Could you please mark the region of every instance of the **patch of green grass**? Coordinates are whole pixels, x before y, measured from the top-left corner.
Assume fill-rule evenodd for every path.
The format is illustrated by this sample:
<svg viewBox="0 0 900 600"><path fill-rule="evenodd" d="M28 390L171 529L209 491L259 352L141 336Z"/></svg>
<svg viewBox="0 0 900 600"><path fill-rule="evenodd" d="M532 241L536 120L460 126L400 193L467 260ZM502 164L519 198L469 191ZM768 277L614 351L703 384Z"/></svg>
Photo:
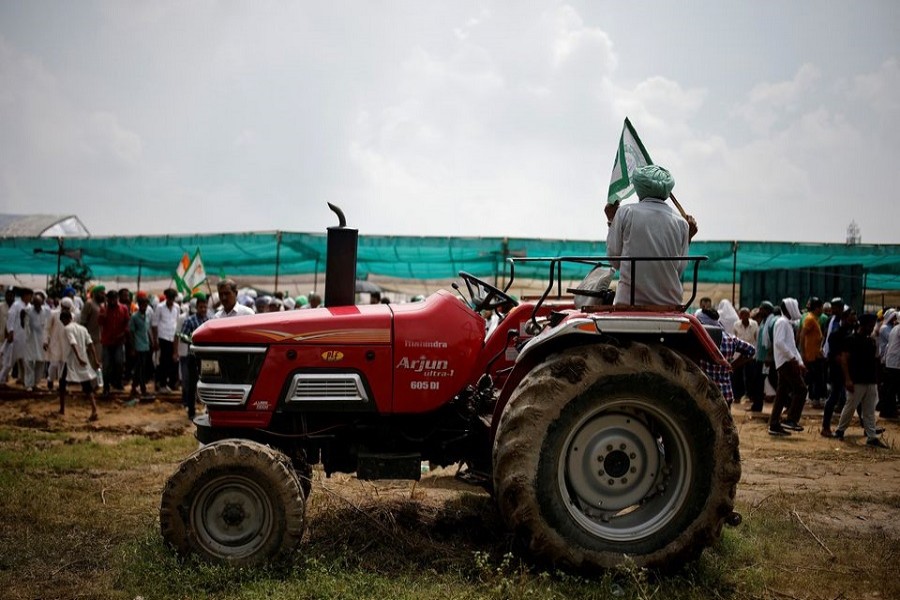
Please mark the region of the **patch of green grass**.
<svg viewBox="0 0 900 600"><path fill-rule="evenodd" d="M722 561L728 562L732 544L717 549L718 557L705 557L678 575L660 578L645 570L629 566L591 579L562 572L536 571L510 553L495 558L487 551L464 554L452 568L426 568L413 561L405 571L391 567L387 573L377 565L349 567L343 561L304 553L313 549L304 546L291 564L257 569L243 569L207 565L194 560L180 561L160 541L156 532L149 531L122 550L116 584L129 595L159 598L208 597L252 600L298 598L302 599L351 598L382 600L387 598L399 600L433 598L511 600L527 598L558 600L575 599L596 600L614 598L645 600L652 598L671 598L677 600L698 600L713 597L742 597L752 591L722 568Z"/></svg>
<svg viewBox="0 0 900 600"><path fill-rule="evenodd" d="M0 479L6 471L33 471L48 470L58 472L98 469L109 470L119 470L179 460L196 448L196 441L187 436L170 437L151 439L140 436L123 436L111 441L97 437L76 437L67 433L34 431L23 429L0 428L0 464L5 468L0 473Z"/></svg>

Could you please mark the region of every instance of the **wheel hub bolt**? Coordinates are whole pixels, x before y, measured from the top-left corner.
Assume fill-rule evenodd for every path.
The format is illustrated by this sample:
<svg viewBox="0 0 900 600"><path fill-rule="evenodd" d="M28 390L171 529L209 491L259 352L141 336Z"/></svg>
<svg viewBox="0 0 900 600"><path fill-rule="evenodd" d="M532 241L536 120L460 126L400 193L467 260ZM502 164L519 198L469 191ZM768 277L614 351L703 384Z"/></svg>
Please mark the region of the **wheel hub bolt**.
<svg viewBox="0 0 900 600"><path fill-rule="evenodd" d="M603 455L599 455L597 458L598 462L603 462L605 458Z"/></svg>
<svg viewBox="0 0 900 600"><path fill-rule="evenodd" d="M602 477L603 476L605 475L605 472L602 470L601 469L598 473L598 475Z"/></svg>
<svg viewBox="0 0 900 600"><path fill-rule="evenodd" d="M608 484L610 485L614 485L614 480L612 479L608 479Z"/></svg>
<svg viewBox="0 0 900 600"><path fill-rule="evenodd" d="M628 481L627 478L622 478L621 481L622 484L627 484Z"/></svg>
<svg viewBox="0 0 900 600"><path fill-rule="evenodd" d="M607 447L607 451L611 451L613 450L613 446L610 444L608 444Z"/></svg>
<svg viewBox="0 0 900 600"><path fill-rule="evenodd" d="M620 443L620 450L623 450L623 452L626 448L626 444L622 443L621 445Z"/></svg>
<svg viewBox="0 0 900 600"><path fill-rule="evenodd" d="M629 455L631 459L635 459L636 457L636 453L633 452Z"/></svg>
<svg viewBox="0 0 900 600"><path fill-rule="evenodd" d="M632 467L631 466L630 471L632 474L636 473L636 467Z"/></svg>
<svg viewBox="0 0 900 600"><path fill-rule="evenodd" d="M244 511L241 505L237 503L228 503L225 507L222 513L222 518L226 525L231 526L239 525L243 520L245 516Z"/></svg>

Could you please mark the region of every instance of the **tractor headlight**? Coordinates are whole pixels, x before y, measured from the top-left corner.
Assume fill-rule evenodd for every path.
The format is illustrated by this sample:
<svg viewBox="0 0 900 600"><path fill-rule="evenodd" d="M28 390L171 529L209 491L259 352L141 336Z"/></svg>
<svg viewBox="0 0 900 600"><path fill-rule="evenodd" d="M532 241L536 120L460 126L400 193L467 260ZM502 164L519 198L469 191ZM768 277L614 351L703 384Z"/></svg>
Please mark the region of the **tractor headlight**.
<svg viewBox="0 0 900 600"><path fill-rule="evenodd" d="M200 371L201 377L213 377L217 378L221 376L221 371L219 361L214 359L201 359L200 364Z"/></svg>

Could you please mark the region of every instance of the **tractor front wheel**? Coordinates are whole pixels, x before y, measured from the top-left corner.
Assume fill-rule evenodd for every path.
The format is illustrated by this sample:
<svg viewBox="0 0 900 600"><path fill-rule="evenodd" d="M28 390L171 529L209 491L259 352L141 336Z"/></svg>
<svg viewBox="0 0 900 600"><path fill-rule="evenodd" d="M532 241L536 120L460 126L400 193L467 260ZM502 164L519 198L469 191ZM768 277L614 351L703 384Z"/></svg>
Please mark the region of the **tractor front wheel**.
<svg viewBox="0 0 900 600"><path fill-rule="evenodd" d="M674 568L695 557L719 537L724 520L732 511L736 485L740 476L738 440L728 408L716 386L691 362L665 348L634 344L626 349L605 345L574 348L553 356L524 378L503 410L494 445L495 493L502 517L536 557L549 563L588 571L620 565L631 559L638 567Z"/></svg>
<svg viewBox="0 0 900 600"><path fill-rule="evenodd" d="M226 439L204 446L185 459L168 481L163 493L160 510L160 524L163 538L183 556L194 554L209 562L245 566L258 565L288 554L299 542L304 531L305 511L305 493L289 458L280 452L262 444L246 440Z"/></svg>

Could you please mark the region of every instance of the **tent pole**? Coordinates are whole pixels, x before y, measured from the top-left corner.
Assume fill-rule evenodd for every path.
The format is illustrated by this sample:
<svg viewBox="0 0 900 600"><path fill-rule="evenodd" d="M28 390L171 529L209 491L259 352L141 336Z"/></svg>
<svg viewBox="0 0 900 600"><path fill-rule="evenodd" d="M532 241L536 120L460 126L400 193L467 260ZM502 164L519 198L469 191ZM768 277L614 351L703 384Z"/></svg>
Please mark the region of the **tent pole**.
<svg viewBox="0 0 900 600"><path fill-rule="evenodd" d="M320 257L317 255L316 257L314 271L314 282L313 291L317 293L318 285L318 271L319 261Z"/></svg>
<svg viewBox="0 0 900 600"><path fill-rule="evenodd" d="M61 257L64 251L64 246L63 237L59 236L57 239L58 243L57 262L56 285L58 289L60 286L61 262ZM60 294L61 296L61 290L59 290Z"/></svg>
<svg viewBox="0 0 900 600"><path fill-rule="evenodd" d="M738 242L733 240L732 252L733 250L733 266L732 289L732 305L736 307L736 287L737 265L737 258Z"/></svg>
<svg viewBox="0 0 900 600"><path fill-rule="evenodd" d="M280 265L280 251L282 234L279 230L276 233L276 256L275 275L274 288L273 292L277 292L278 290L279 275Z"/></svg>
<svg viewBox="0 0 900 600"><path fill-rule="evenodd" d="M862 297L862 301L861 312L866 312L867 294L867 280L868 272L864 270L862 282L863 281Z"/></svg>
<svg viewBox="0 0 900 600"><path fill-rule="evenodd" d="M502 243L502 285L497 286L504 290L506 286L507 270L507 265L508 259L510 255L508 238L504 236Z"/></svg>

